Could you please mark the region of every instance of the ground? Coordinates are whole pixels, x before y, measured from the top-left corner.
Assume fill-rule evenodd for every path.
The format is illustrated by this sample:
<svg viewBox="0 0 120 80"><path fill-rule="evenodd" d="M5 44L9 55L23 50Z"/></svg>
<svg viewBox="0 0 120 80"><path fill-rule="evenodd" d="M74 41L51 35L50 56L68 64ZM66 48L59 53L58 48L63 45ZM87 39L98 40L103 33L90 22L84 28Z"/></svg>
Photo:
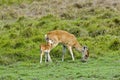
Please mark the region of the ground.
<svg viewBox="0 0 120 80"><path fill-rule="evenodd" d="M76 59L75 61L69 60L67 60L63 62L59 60L54 60L54 62L50 63L44 63L44 62L40 64L41 63L35 63L27 62L29 63L24 62L20 62L13 64L12 64L8 66L0 66L0 80L32 80L64 80L120 80L120 60L116 58L117 59L107 58L102 57L98 59L89 59L88 62L83 63L83 62L80 61L80 59Z"/></svg>

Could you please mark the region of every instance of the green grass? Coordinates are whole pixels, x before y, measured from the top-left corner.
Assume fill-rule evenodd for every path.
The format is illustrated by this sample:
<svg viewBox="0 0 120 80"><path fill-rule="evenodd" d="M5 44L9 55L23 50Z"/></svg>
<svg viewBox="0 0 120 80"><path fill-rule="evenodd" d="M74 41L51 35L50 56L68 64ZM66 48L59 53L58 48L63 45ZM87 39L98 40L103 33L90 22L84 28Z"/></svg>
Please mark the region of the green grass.
<svg viewBox="0 0 120 80"><path fill-rule="evenodd" d="M120 63L120 59L116 58L117 59L113 59L108 57L103 57L96 59L90 58L88 62L84 63L80 62L80 59L76 59L74 62L70 60L65 60L65 62L61 62L61 61L56 59L53 63L44 63L44 62L41 64L37 63L25 62L18 62L14 64L7 66L0 66L0 80L32 80L64 80L94 80L120 80ZM112 56L115 57L117 56Z"/></svg>

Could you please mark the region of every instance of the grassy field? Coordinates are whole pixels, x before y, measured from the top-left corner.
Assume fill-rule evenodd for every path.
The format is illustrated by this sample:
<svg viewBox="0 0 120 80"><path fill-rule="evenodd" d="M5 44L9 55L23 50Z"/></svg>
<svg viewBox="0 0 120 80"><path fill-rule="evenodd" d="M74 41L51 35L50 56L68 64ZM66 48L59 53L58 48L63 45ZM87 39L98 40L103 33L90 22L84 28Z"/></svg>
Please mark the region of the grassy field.
<svg viewBox="0 0 120 80"><path fill-rule="evenodd" d="M62 80L60 79L65 80L120 80L120 60L115 57L117 56L112 56L116 58L115 59L102 57L96 60L97 59L90 59L89 62L85 63L80 62L80 60L78 59L74 61L74 62L70 60L66 60L65 62L62 62L58 60L53 62L54 63L46 63L38 64L40 63L22 62L18 62L14 64L7 66L0 66L0 80Z"/></svg>
<svg viewBox="0 0 120 80"><path fill-rule="evenodd" d="M74 61L74 62L70 60L66 60L65 62L62 62L58 60L53 63L43 63L43 64L27 62L18 62L14 64L7 66L0 66L0 80L62 80L60 79L65 80L120 80L120 64L120 60L115 57L117 56L114 56L112 57L116 59L108 58L106 56L106 59L102 57L98 59L90 59L89 62L83 63L78 59Z"/></svg>
<svg viewBox="0 0 120 80"><path fill-rule="evenodd" d="M60 79L67 80L120 80L120 0L86 0L76 0L78 1L72 0L62 0L64 1L58 0L1 0L0 3L0 80L62 80ZM74 63L71 59L71 57L68 51L66 53L64 62L61 61L62 49L61 44L52 50L50 54L53 60L53 63L45 63L39 64L39 59L40 53L39 46L41 43L45 43L44 36L47 32L57 29L59 29L67 31L73 34L77 37L78 42L82 45L86 45L89 49L90 55L88 62L84 63L80 62L81 54L74 50L75 59Z"/></svg>

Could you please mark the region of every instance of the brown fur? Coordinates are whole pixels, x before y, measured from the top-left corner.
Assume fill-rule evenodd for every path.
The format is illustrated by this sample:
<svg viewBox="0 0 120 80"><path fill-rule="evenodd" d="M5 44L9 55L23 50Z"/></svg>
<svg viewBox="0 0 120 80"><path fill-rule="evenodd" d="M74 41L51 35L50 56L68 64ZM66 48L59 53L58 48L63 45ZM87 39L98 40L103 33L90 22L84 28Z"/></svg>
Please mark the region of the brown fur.
<svg viewBox="0 0 120 80"><path fill-rule="evenodd" d="M54 41L53 42L53 47L52 45L53 48L59 44L60 43L61 43L69 48L69 47L74 48L80 52L82 52L83 48L83 46L81 46L74 35L66 31L60 30L53 30L55 31L51 31L46 34L47 35L46 38L47 41L50 40ZM89 55L87 52L87 50L85 54L87 60L88 57Z"/></svg>
<svg viewBox="0 0 120 80"><path fill-rule="evenodd" d="M47 44L41 44L40 47L41 51L45 52L46 50L50 50L51 49L51 45Z"/></svg>
<svg viewBox="0 0 120 80"><path fill-rule="evenodd" d="M51 49L51 44L49 43L45 44L41 44L40 47L41 52L40 57L40 64L42 62L42 58L45 53L46 58L45 57L45 62L49 59L47 58L49 56L50 58L49 54ZM46 54L47 52L47 57L46 55L45 52ZM50 59L51 61L51 58Z"/></svg>

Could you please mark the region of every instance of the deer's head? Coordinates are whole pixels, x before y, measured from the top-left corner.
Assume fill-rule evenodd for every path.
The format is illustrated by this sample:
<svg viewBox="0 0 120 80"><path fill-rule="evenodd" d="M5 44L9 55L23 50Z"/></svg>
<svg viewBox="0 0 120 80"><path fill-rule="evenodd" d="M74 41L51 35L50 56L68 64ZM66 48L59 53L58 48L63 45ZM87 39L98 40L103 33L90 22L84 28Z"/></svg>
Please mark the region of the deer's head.
<svg viewBox="0 0 120 80"><path fill-rule="evenodd" d="M83 56L82 57L82 61L85 62L86 62L89 56L89 51L87 47L85 46L83 46L82 51Z"/></svg>

